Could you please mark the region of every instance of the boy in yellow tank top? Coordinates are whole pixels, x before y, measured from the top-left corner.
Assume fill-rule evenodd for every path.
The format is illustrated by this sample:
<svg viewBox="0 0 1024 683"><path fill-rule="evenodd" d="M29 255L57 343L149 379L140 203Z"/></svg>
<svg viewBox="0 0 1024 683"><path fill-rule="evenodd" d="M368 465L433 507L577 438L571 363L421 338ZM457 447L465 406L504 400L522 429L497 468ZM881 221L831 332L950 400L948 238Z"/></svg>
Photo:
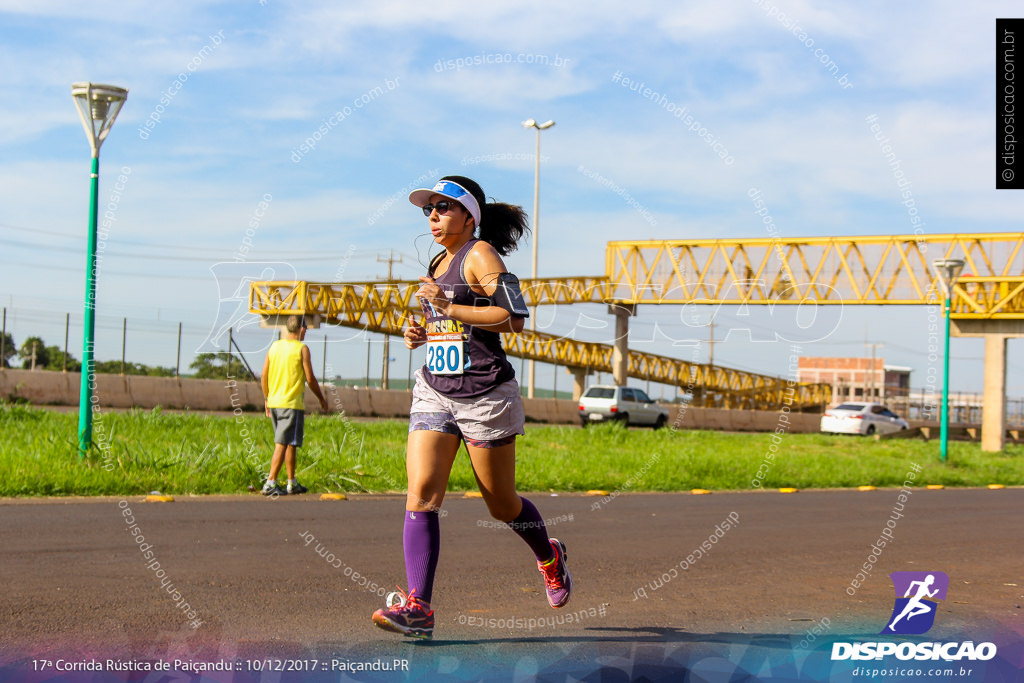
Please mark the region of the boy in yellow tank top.
<svg viewBox="0 0 1024 683"><path fill-rule="evenodd" d="M327 412L328 406L312 369L310 351L302 341L307 328L302 316L294 315L288 317L280 339L272 344L268 352L261 376L261 385L265 400L265 413L271 418L275 436L275 448L267 481L262 490L263 495L297 494L306 492L307 488L298 483L295 477L296 449L302 445L304 426L304 390L307 383L318 400L323 411ZM283 488L276 482L282 463L286 466L288 479L287 486Z"/></svg>

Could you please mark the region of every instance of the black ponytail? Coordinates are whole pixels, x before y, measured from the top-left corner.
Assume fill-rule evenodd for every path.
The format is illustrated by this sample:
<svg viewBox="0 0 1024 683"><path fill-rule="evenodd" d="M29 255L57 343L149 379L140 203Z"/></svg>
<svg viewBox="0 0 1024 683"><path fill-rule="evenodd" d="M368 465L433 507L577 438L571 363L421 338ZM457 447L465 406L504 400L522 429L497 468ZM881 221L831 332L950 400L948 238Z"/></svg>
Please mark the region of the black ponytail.
<svg viewBox="0 0 1024 683"><path fill-rule="evenodd" d="M520 206L503 203L490 203L485 205L482 211L481 226L479 232L479 237L493 246L498 253L504 256L516 250L518 241L529 229L527 225L527 215Z"/></svg>
<svg viewBox="0 0 1024 683"><path fill-rule="evenodd" d="M507 255L516 249L518 241L529 231L527 215L520 206L495 202L487 203L483 190L474 180L461 176L445 176L440 180L450 180L460 185L473 195L481 209L481 217L479 229L479 238L492 245L500 255Z"/></svg>

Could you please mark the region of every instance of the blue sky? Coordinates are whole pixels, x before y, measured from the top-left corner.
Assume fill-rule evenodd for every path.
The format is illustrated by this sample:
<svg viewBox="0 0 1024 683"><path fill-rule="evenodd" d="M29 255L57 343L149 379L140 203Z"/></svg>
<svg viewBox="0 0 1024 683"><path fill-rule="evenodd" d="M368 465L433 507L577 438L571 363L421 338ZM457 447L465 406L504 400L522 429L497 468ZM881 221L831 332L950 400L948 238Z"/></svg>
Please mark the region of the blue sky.
<svg viewBox="0 0 1024 683"><path fill-rule="evenodd" d="M184 323L183 367L223 319L223 299L229 263L251 230L246 266L258 277L265 260L305 280L373 280L387 273L378 258L396 252L395 276L413 280L432 252L424 218L401 197L420 179L454 173L475 177L490 197L532 208L535 133L519 125L528 118L558 122L542 135L540 274L600 275L609 240L767 237L747 193L757 187L770 207L780 237L913 233L891 173L865 118L875 114L901 161L928 233L1020 231L1021 194L994 190L994 19L1014 15L1015 3L932 2L921 6L876 2L822 5L799 1L492 3L177 2L173 4L10 0L0 3L0 86L6 103L0 117L0 297L18 344L31 333L62 345L65 313L71 312L71 352L80 357L90 152L70 95L71 82L86 80L127 87L130 96L101 152L100 207L117 204L110 217L98 290L98 359L120 358L121 317L128 317L128 357L173 366L178 322ZM887 363L914 367L913 385L923 386L927 361L924 308L846 307L834 333L801 349L802 355L870 355L864 341L876 343ZM715 362L783 376L790 344L750 341L744 333L728 334L728 316L716 322ZM330 329L328 363L343 376L364 375L368 345L349 330ZM953 390L980 391L982 341L953 340ZM554 331L577 328L581 313L609 323L602 306L550 313L544 324ZM680 311L645 307L633 324L638 333L679 322ZM1024 395L1019 341L1010 341L1009 394ZM637 341L641 349L705 361L708 350ZM257 365L268 334L251 328L239 333ZM530 242L506 260L512 271L529 276ZM672 112L682 107L709 132L702 139ZM393 375L405 376L409 356L393 344ZM312 330L307 338L320 368L324 333ZM755 311L751 329L769 331L774 321ZM665 96L657 99L629 89L624 78ZM379 337L369 347L375 375L380 365ZM818 57L824 55L839 67L834 76Z"/></svg>

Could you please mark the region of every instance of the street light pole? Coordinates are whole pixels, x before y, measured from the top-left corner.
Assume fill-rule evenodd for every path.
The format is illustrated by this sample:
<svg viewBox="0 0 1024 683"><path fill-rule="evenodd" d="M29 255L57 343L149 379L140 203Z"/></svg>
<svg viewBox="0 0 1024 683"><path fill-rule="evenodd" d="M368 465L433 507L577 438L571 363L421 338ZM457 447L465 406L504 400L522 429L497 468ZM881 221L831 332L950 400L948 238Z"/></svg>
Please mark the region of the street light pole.
<svg viewBox="0 0 1024 683"><path fill-rule="evenodd" d="M533 215L534 220L532 246L531 269L531 276L533 280L537 278L538 245L539 237L539 181L540 159L540 131L549 128L556 124L552 119L539 125L533 118L522 122L523 127L536 129L535 166L534 198ZM535 360L530 358L528 368L527 398L535 398ZM537 309L535 305L531 311L530 324L529 329L535 332Z"/></svg>
<svg viewBox="0 0 1024 683"><path fill-rule="evenodd" d="M83 458L92 442L92 388L94 381L94 357L96 278L97 209L98 203L99 151L126 99L128 91L120 87L84 82L77 82L72 85L72 95L90 143L92 154L91 166L90 219L87 248L86 286L84 311L83 347L80 391L79 436L79 456Z"/></svg>
<svg viewBox="0 0 1024 683"><path fill-rule="evenodd" d="M965 264L964 260L956 259L933 260L933 267L937 272L943 287L944 300L945 334L944 372L940 430L940 456L942 462L946 462L948 455L948 420L949 370L950 322L951 300L953 288Z"/></svg>

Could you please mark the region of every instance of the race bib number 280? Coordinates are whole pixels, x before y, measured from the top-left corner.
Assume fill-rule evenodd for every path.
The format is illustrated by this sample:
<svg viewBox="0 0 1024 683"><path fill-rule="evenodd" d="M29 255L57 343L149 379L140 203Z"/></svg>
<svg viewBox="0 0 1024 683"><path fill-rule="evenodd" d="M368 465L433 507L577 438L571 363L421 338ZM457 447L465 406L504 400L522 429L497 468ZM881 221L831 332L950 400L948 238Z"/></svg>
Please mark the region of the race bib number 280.
<svg viewBox="0 0 1024 683"><path fill-rule="evenodd" d="M464 355L464 342L461 334L441 334L439 335L429 335L426 348L427 352L426 367L428 371L435 375L463 375Z"/></svg>

